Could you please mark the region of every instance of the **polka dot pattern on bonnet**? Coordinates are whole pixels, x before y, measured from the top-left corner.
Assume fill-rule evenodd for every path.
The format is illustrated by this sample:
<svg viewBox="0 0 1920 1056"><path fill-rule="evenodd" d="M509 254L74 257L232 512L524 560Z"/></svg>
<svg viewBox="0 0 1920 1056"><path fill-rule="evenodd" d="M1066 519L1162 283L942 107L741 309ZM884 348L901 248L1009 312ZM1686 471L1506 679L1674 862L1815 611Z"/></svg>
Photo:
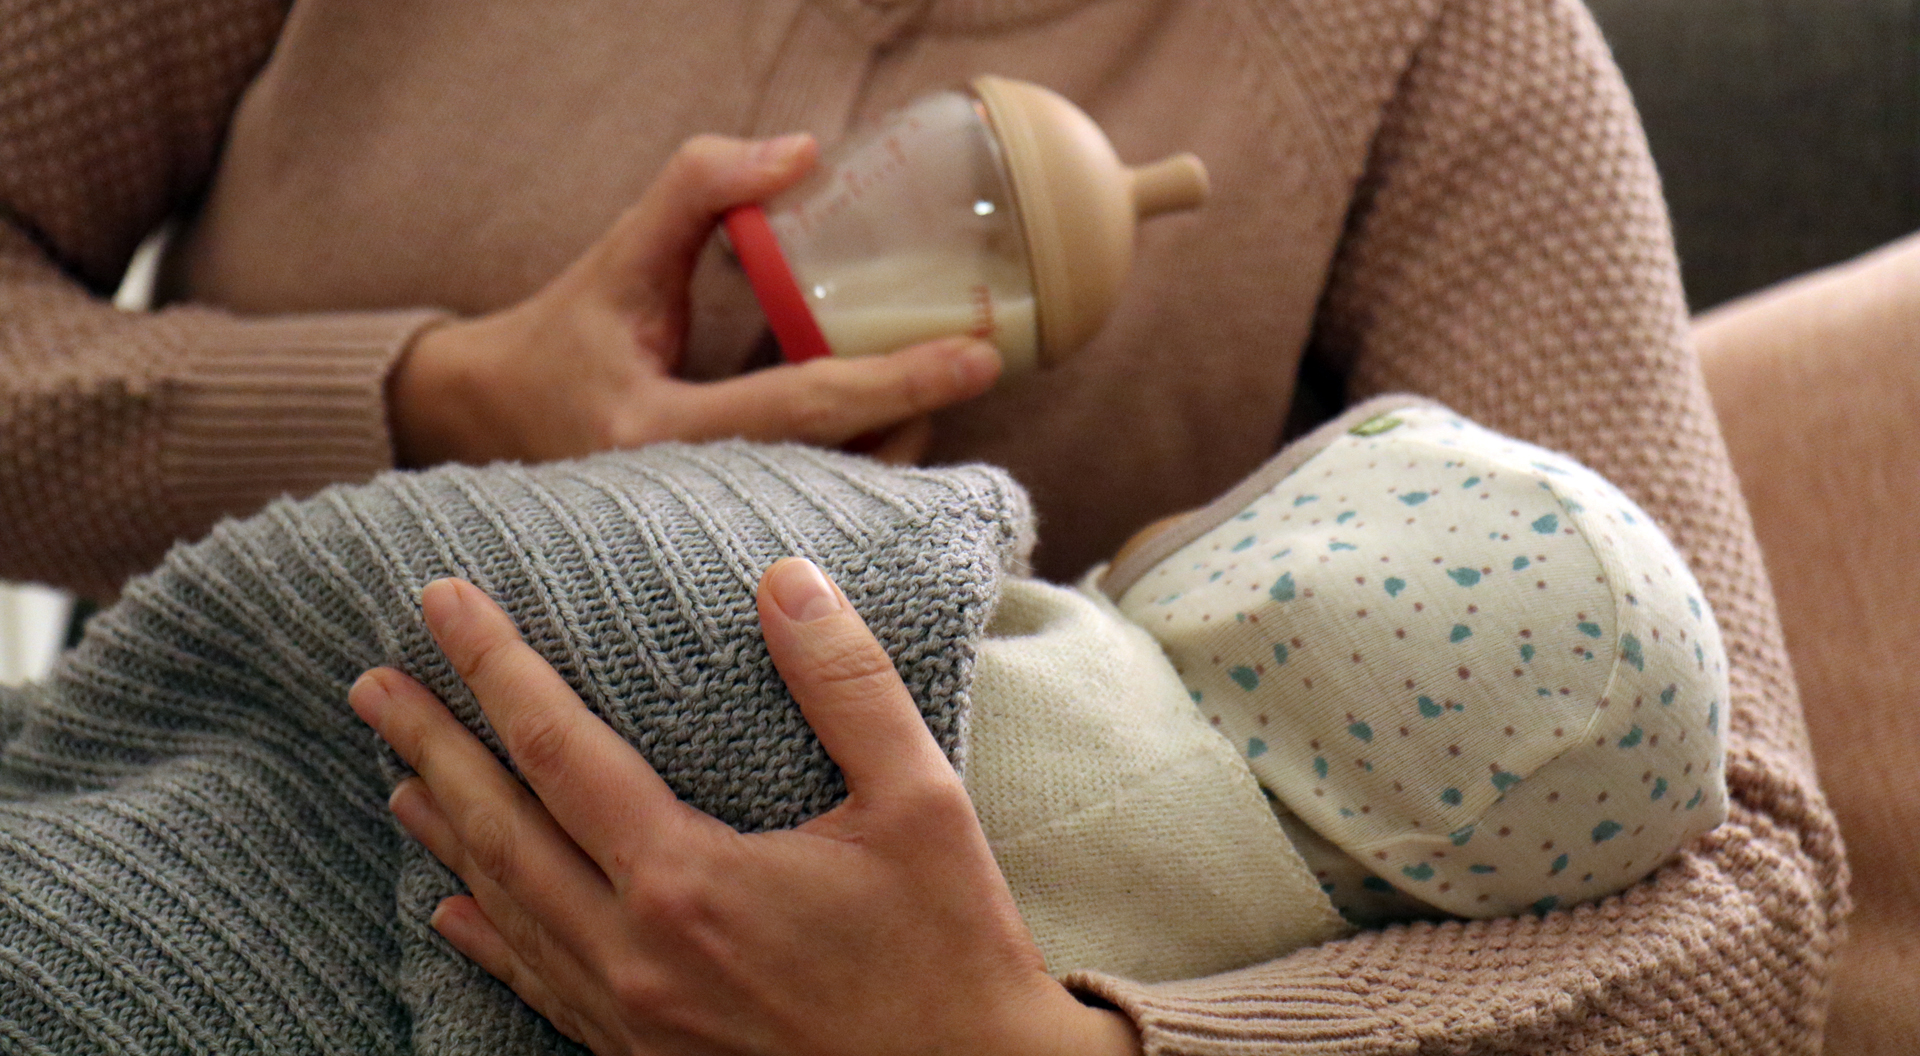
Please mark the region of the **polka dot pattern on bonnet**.
<svg viewBox="0 0 1920 1056"><path fill-rule="evenodd" d="M1648 517L1612 485L1567 458L1490 432L1438 407L1417 405L1374 416L1344 432L1279 482L1143 573L1118 603L1166 649L1204 716L1237 747L1263 786L1340 853L1365 866L1369 888L1384 884L1448 913L1480 917L1551 908L1611 893L1641 879L1725 815L1721 710L1726 699L1726 662L1716 625L1683 561ZM1335 904L1354 908L1377 900L1335 887Z"/></svg>

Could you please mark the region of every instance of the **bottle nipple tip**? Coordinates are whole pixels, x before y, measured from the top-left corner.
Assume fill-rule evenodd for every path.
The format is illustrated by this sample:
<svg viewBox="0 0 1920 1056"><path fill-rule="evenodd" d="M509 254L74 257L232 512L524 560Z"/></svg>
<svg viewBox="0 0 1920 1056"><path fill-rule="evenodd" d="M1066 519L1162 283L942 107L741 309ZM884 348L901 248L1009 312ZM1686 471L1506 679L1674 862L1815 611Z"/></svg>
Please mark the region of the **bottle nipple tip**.
<svg viewBox="0 0 1920 1056"><path fill-rule="evenodd" d="M1209 176L1203 162L1192 153L1181 153L1131 169L1134 205L1137 216L1144 218L1166 212L1191 210L1202 204L1210 190Z"/></svg>

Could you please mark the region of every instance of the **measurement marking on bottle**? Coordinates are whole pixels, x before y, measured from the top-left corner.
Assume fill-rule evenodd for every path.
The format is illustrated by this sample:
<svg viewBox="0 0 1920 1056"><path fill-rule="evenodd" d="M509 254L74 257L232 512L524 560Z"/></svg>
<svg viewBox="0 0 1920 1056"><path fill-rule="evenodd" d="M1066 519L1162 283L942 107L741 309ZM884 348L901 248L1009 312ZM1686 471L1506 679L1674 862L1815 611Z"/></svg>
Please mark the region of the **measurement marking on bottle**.
<svg viewBox="0 0 1920 1056"><path fill-rule="evenodd" d="M820 225L863 199L869 190L902 174L910 164L910 152L901 137L902 131L897 128L858 152L844 159L838 177L839 189L819 199L797 205L792 213L794 223L802 234L812 236ZM899 123L907 134L919 132L923 126L918 120L910 118Z"/></svg>
<svg viewBox="0 0 1920 1056"><path fill-rule="evenodd" d="M977 284L971 287L973 307L973 326L969 332L972 337L983 339L991 337L995 330L995 321L992 296L989 287L984 284Z"/></svg>

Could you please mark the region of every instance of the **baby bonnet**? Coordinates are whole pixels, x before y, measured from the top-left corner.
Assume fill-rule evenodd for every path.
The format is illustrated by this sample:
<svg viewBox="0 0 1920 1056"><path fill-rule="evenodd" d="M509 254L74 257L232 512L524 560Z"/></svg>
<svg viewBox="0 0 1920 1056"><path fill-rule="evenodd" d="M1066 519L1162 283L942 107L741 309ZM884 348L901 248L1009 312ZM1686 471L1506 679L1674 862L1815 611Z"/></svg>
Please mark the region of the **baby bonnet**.
<svg viewBox="0 0 1920 1056"><path fill-rule="evenodd" d="M1618 891L1648 874L1725 816L1723 729L1727 662L1716 623L1685 563L1651 519L1613 485L1564 456L1490 432L1438 405L1401 396L1367 402L1285 450L1257 474L1111 569L1106 588L1166 649L1202 713L1230 740L1283 809L1365 868L1365 886L1470 918L1542 910ZM1354 893L1332 891L1337 905L1354 905Z"/></svg>

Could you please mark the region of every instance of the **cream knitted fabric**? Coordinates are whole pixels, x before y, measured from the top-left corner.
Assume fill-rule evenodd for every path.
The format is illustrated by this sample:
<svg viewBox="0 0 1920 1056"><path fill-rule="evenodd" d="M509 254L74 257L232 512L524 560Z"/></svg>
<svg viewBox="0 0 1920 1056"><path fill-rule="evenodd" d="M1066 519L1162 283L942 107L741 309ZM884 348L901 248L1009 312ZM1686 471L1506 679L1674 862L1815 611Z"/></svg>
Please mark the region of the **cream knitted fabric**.
<svg viewBox="0 0 1920 1056"><path fill-rule="evenodd" d="M1439 406L1386 396L1355 408L1285 452L1222 500L1191 515L1128 563L1152 566L1123 587L1119 607L1163 644L1203 711L1238 745L1258 778L1292 813L1383 881L1428 905L1466 916L1494 916L1602 897L1639 880L1725 817L1722 723L1727 691L1721 636L1687 568L1647 515L1597 475L1560 455L1487 432ZM1335 902L1352 915L1371 917L1365 892L1329 883ZM1335 869L1310 844L1304 850L1317 870Z"/></svg>
<svg viewBox="0 0 1920 1056"><path fill-rule="evenodd" d="M1203 722L1159 647L1090 585L1074 591L1027 579L1008 582L977 660L971 694L967 788L1021 911L1054 973L1091 968L1147 982L1193 977L1250 965L1341 934L1347 929L1269 812L1257 783L1227 741Z"/></svg>

